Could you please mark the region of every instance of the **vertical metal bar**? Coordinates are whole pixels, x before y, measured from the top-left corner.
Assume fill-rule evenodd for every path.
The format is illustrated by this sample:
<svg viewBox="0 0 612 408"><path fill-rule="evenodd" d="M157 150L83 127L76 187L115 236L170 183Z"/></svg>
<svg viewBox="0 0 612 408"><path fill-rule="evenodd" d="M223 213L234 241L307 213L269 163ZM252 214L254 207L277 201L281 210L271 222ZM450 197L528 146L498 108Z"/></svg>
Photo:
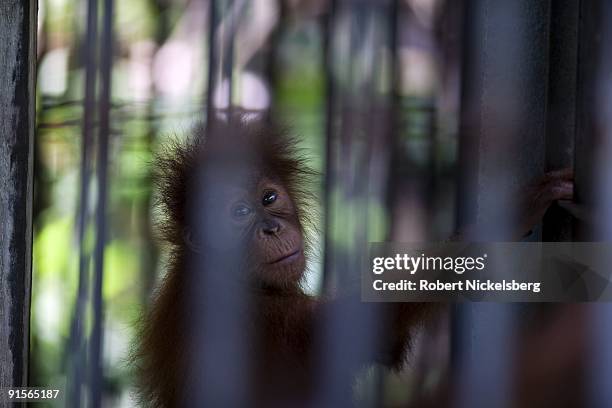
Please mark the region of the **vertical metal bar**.
<svg viewBox="0 0 612 408"><path fill-rule="evenodd" d="M458 157L458 167L456 219L456 229L460 231L476 222L477 214L477 207L476 200L478 188L478 135L480 126L479 121L471 118L477 118L479 108L477 103L482 80L479 70L480 66L478 40L482 29L480 24L483 17L477 3L466 1L463 10L461 77L459 148ZM452 305L451 327L451 339L450 374L453 382L460 381L464 373L471 347L471 322L469 318L470 308L460 304Z"/></svg>
<svg viewBox="0 0 612 408"><path fill-rule="evenodd" d="M461 122L461 163L466 166L459 200L464 202L461 212L461 219L477 223L478 231L476 236L466 238L488 241L502 240L512 235L517 219L518 204L514 193L521 184L542 174L545 154L544 141L546 118L545 104L547 95L549 2L534 3L527 1L499 2L488 0L469 1L465 22L466 27ZM459 314L460 329L455 335L461 348L455 361L459 361L460 406L473 407L508 406L511 402L511 389L513 344L514 309L507 305L484 303L462 305ZM497 271L514 267L511 265L494 265ZM521 70L509 70L508 66L521 63Z"/></svg>
<svg viewBox="0 0 612 408"><path fill-rule="evenodd" d="M85 376L81 374L86 360L83 349L84 343L83 337L86 298L89 287L89 254L84 242L89 210L89 190L91 181L92 153L96 90L96 77L97 23L98 17L97 0L87 0L87 8L86 37L82 47L85 58L85 89L83 113L80 173L81 179L77 220L77 237L79 248L79 258L78 263L79 273L75 307L71 327L71 336L69 345L71 362L71 368L69 390L69 396L67 403L81 403L81 389Z"/></svg>
<svg viewBox="0 0 612 408"><path fill-rule="evenodd" d="M208 0L209 4L209 14L208 25L209 23L208 39L207 39L209 48L208 59L208 73L207 86L206 109L207 126L208 128L214 118L214 95L216 84L216 72L217 50L216 31L218 24L218 17L216 7L217 0Z"/></svg>
<svg viewBox="0 0 612 408"><path fill-rule="evenodd" d="M329 5L329 10L325 16L324 31L324 66L326 82L326 97L327 101L326 110L325 134L326 136L325 161L327 168L324 175L324 244L323 263L322 292L330 292L332 283L330 271L333 260L332 245L330 237L332 236L332 228L329 212L332 206L332 194L331 189L334 184L334 178L330 166L335 155L335 144L332 136L334 132L335 104L335 81L332 64L333 58L332 40L334 29L334 23L336 16L337 0L330 0Z"/></svg>
<svg viewBox="0 0 612 408"><path fill-rule="evenodd" d="M197 310L202 312L188 314L187 346L195 350L188 363L186 375L187 388L180 391L179 400L192 406L245 406L247 402L249 371L247 345L251 343L242 311L246 310L247 292L238 274L241 267L240 261L245 249L242 244L237 244L227 233L227 224L218 218L214 198L222 195L224 185L228 179L236 179L242 169L232 163L213 162L200 164L195 170L196 183L191 186L196 188L193 196L195 204L189 207L199 209L188 214L188 221L194 236L200 237L202 246L207 248L205 257L197 251L187 251L187 290L182 304L189 310ZM234 59L226 54L233 54L233 45L237 19L236 15L244 6L244 0L233 1L228 10L226 0L210 0L209 17L209 68L207 98L207 115L206 132L207 138L216 131L216 118L215 93L226 76L231 83ZM222 14L218 9L219 2L224 5ZM231 108L231 84L228 94ZM227 31L232 32L228 38L224 38ZM211 273L214 271L225 271L221 274ZM244 157L245 164L249 157Z"/></svg>
<svg viewBox="0 0 612 408"><path fill-rule="evenodd" d="M29 325L30 307L32 229L33 167L33 148L34 144L37 0L26 1L8 0L0 4L0 91L0 219L2 223L0 230L0 322L0 388L26 386L28 377Z"/></svg>
<svg viewBox="0 0 612 408"><path fill-rule="evenodd" d="M351 31L354 23L350 8L345 1L331 1L325 35L325 67L327 79L327 112L325 191L325 231L323 289L325 293L330 293L348 274L347 260L349 248L338 248L336 232L340 226L346 232L350 226L338 219L337 197L342 195L345 200L351 185L345 185L347 168L343 173L341 163L347 166L355 158L345 156L340 160L341 151L350 152L350 146L341 146L351 135L347 131L347 124L342 120L345 97L338 89L337 77L340 64L338 59L345 57L344 63L350 68L353 62L351 59L355 41ZM329 308L324 315L321 353L318 357L321 368L320 382L317 400L317 406L347 406L351 397L343 378L349 375L348 371L356 356L358 345L353 343L344 350L340 350L340 344L350 331L350 326L363 316L352 316L346 319L350 312L350 308L340 303ZM338 35L352 40L348 56L340 54L337 44ZM342 210L352 212L349 207Z"/></svg>
<svg viewBox="0 0 612 408"><path fill-rule="evenodd" d="M462 49L461 72L460 119L458 163L456 222L456 227L459 231L476 222L478 177L478 136L480 129L480 124L477 119L479 107L477 103L482 80L479 70L480 66L478 41L482 28L474 22L483 19L481 14L476 14L479 10L473 2L466 2L463 10Z"/></svg>
<svg viewBox="0 0 612 408"><path fill-rule="evenodd" d="M390 126L388 130L388 139L386 145L386 160L388 164L385 176L386 180L381 180L381 194L380 198L393 224L393 189L397 180L396 162L397 158L398 136L400 132L400 90L402 78L402 69L399 61L400 45L401 47L399 31L402 24L403 9L401 0L391 0L385 18L388 23L388 37L390 56L390 69L389 74L391 79L389 93L389 106L386 113ZM385 404L384 383L386 376L385 371L379 367L373 367L373 395L368 405L373 407ZM385 240L391 240L391 228L387 228ZM383 182L387 183L383 188Z"/></svg>
<svg viewBox="0 0 612 408"><path fill-rule="evenodd" d="M231 114L233 102L232 97L233 92L234 48L234 43L238 25L242 15L246 9L247 4L247 0L210 0L209 17L210 28L209 33L209 69L207 98L208 108L207 110L208 118L214 118L215 110L215 100L216 92L224 90L223 86L225 81L227 81L227 86L226 95L228 102L228 114Z"/></svg>
<svg viewBox="0 0 612 408"><path fill-rule="evenodd" d="M576 130L577 111L576 102L577 89L578 35L580 1L572 0L559 0L551 2L550 33L549 80L547 104L546 167L547 171L569 167L573 167L573 153L575 149L574 138ZM568 241L572 239L573 233L573 221L571 216L564 210L557 206L552 206L548 211L543 220L543 241Z"/></svg>
<svg viewBox="0 0 612 408"><path fill-rule="evenodd" d="M279 15L277 24L272 33L270 41L270 50L267 54L268 58L265 68L265 74L267 77L271 97L270 100L270 106L267 113L267 120L273 119L273 115L276 109L276 93L278 86L281 73L280 72L280 50L282 38L286 31L288 26L287 18L288 11L286 2L283 0L276 0Z"/></svg>
<svg viewBox="0 0 612 408"><path fill-rule="evenodd" d="M401 109L400 105L401 99L400 90L402 78L402 68L398 59L400 43L398 30L401 28L400 21L402 18L402 9L400 0L393 0L390 10L389 18L391 22L390 26L391 38L391 96L390 119L391 126L390 135L390 144L391 148L389 176L387 182L387 199L386 206L388 211L392 214L393 208L396 198L396 193L395 188L398 184L399 178L398 166L401 159L398 153L400 150L398 137L401 133ZM393 229L389 228L387 235L387 240L392 240L393 236Z"/></svg>
<svg viewBox="0 0 612 408"><path fill-rule="evenodd" d="M460 316L462 325L458 342L463 348L457 361L461 364L457 381L459 393L456 406L468 408L505 407L512 404L511 384L514 366L510 363L513 352L513 325L514 317L512 308L505 304L487 303L480 303L462 306Z"/></svg>
<svg viewBox="0 0 612 408"><path fill-rule="evenodd" d="M231 10L233 6L240 6L237 1L235 0L227 6L230 11L227 15L228 23L227 21L229 35L223 48L223 57L221 62L222 66L221 70L222 74L222 79L219 83L223 83L223 80L227 80L228 86L227 94L228 102L228 114L231 116L233 109L234 77L233 79L234 59L234 46L236 33L238 26L239 17Z"/></svg>
<svg viewBox="0 0 612 408"><path fill-rule="evenodd" d="M608 408L612 399L612 346L612 305L609 303L594 304L592 310L594 315L591 334L593 334L592 350L590 367L592 370L588 380L590 395L588 406L595 408Z"/></svg>
<svg viewBox="0 0 612 408"><path fill-rule="evenodd" d="M609 241L612 236L612 215L610 211L612 196L610 169L612 150L610 103L612 99L610 71L612 60L608 45L612 35L610 28L612 13L610 2L603 0L580 1L578 37L577 89L576 96L576 125L574 159L575 178L574 191L574 201L590 208L600 217L596 226L578 219L574 220L574 239L580 241ZM585 380L587 394L586 399L587 406L598 408L609 406L612 388L610 384L612 361L612 350L610 346L612 338L612 307L608 304L594 304L588 309L591 313L589 339L591 345L587 367L590 369ZM609 254L601 254L602 261L612 262Z"/></svg>
<svg viewBox="0 0 612 408"><path fill-rule="evenodd" d="M575 175L574 192L574 199L577 203L589 206L596 206L595 188L596 184L594 177L596 173L594 158L599 150L597 144L600 131L596 112L598 99L602 93L598 91L600 77L598 72L600 68L602 19L604 7L602 0L580 1L578 58L577 71L576 114L576 124L574 158L574 171ZM597 233L592 226L587 223L574 220L574 239L581 241L593 241Z"/></svg>
<svg viewBox="0 0 612 408"><path fill-rule="evenodd" d="M602 217L595 226L590 239L597 241L612 242L612 52L609 45L612 40L612 5L609 1L596 0L588 2L583 0L581 13L580 42L582 54L579 62L582 76L579 83L584 92L579 102L582 116L582 121L576 143L587 143L576 150L576 160L577 168L576 181L579 193L578 199L593 206L594 212ZM586 382L590 393L588 401L592 408L602 408L610 406L612 399L612 303L597 303L592 306L593 317L591 324L592 345L590 355L590 375ZM612 254L600 254L608 266L612 261Z"/></svg>
<svg viewBox="0 0 612 408"><path fill-rule="evenodd" d="M437 109L434 98L430 96L420 108L427 117L426 128L426 133L428 148L428 161L426 169L427 174L425 178L426 185L424 190L425 200L427 227L425 234L427 240L431 240L434 235L432 225L434 225L434 214L439 185L438 172L438 139L436 119L437 119Z"/></svg>
<svg viewBox="0 0 612 408"><path fill-rule="evenodd" d="M240 276L241 262L245 249L243 245L234 241L227 228L214 210L211 197L218 197L222 191L227 177L232 177L241 170L234 165L216 164L198 169L199 186L197 193L198 212L189 214L197 233L204 243L214 242L214 246L203 245L207 248L206 256L193 252L188 260L187 308L199 311L190 315L187 347L195 351L190 358L187 374L188 383L187 392L181 399L190 406L247 406L248 383L250 370L248 347L253 342L251 330L244 330L250 326L245 317L248 295Z"/></svg>
<svg viewBox="0 0 612 408"><path fill-rule="evenodd" d="M103 369L102 355L104 310L103 288L104 266L104 252L106 244L107 221L108 177L108 165L109 157L111 93L113 34L113 0L104 0L103 28L101 37L100 66L101 83L99 105L99 121L97 175L98 199L96 218L96 240L94 256L94 276L92 293L93 323L90 346L91 392L91 405L96 408L101 406L102 395Z"/></svg>
<svg viewBox="0 0 612 408"><path fill-rule="evenodd" d="M387 13L390 2L365 2L339 1L332 3L326 26L325 57L327 80L327 127L325 229L324 291L336 287L347 288L359 281L359 273L368 245L368 230L369 206L373 200L378 204L385 202L381 191L387 174L379 168L387 161L383 158L388 140L388 112L391 96L389 91L377 89L375 79L380 77L383 65L376 52L383 50L383 41L389 40L386 27L380 21ZM318 355L320 370L317 404L323 406L344 406L352 403L351 380L356 368L372 359L377 349L377 334L373 327L377 319L377 307L364 307L357 299L333 302L326 310L322 324L322 355Z"/></svg>

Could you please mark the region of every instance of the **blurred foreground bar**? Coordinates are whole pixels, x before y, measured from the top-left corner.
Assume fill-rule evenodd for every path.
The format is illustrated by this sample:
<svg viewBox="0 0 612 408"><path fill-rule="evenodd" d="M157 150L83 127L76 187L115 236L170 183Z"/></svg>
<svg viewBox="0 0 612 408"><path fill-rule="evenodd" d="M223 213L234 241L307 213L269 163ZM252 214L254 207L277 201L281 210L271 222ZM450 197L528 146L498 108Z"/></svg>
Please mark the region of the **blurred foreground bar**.
<svg viewBox="0 0 612 408"><path fill-rule="evenodd" d="M515 233L517 222L516 192L521 184L543 174L545 160L546 106L548 63L548 44L550 8L548 2L475 0L465 3L463 78L460 141L459 227L478 224L477 233L465 239L484 241L501 241ZM474 303L457 306L453 328L455 374L460 391L459 406L472 408L496 406L502 407L511 405L515 322L516 318L515 307L506 304ZM495 268L512 268L514 265L496 265ZM540 233L536 230L532 239L539 239Z"/></svg>
<svg viewBox="0 0 612 408"><path fill-rule="evenodd" d="M363 257L367 252L369 238L368 219L374 208L384 206L388 169L393 95L391 87L393 80L395 30L389 30L389 21L394 17L395 4L391 1L355 1L339 0L333 2L326 30L326 70L328 85L326 180L324 278L324 290L333 293L335 289L352 287L358 290ZM337 301L330 305L324 318L322 339L324 352L318 358L320 373L317 406L353 406L352 391L345 379L364 361L370 361L377 346L377 333L373 329L378 309L359 307L359 302ZM376 404L377 395L369 395L359 405Z"/></svg>
<svg viewBox="0 0 612 408"><path fill-rule="evenodd" d="M245 170L234 161L225 163L221 162L205 163L195 170L195 177L198 181L191 186L195 205L189 207L188 223L193 229L193 236L201 238L206 257L196 251L190 251L187 260L187 299L183 303L190 329L186 334L188 348L193 347L194 352L189 360L186 374L187 388L180 401L187 406L246 406L250 387L250 356L248 349L254 334L251 330L243 330L248 324L242 311L248 308L248 291L240 276L241 260L246 252L245 245L236 242L228 232L225 218L216 216L222 211L215 207L214 197L223 197L225 184L234 182L243 176ZM227 109L229 121L233 107L234 42L239 18L248 2L244 0L210 0L208 11L208 42L209 51L206 108L207 115L206 128L207 134L215 131L219 109ZM223 271L223 273L202 273L202 271ZM243 163L249 162L251 157L246 154ZM190 313L191 309L202 312Z"/></svg>
<svg viewBox="0 0 612 408"><path fill-rule="evenodd" d="M187 382L187 392L181 400L186 406L207 407L236 407L247 406L250 375L250 363L249 345L254 343L253 331L248 329L249 324L243 312L250 306L246 284L240 273L246 248L242 242L236 242L225 218L217 216L222 212L214 200L226 194L225 183L234 183L244 175L243 169L233 161L226 163L219 161L205 164L197 169L194 197L195 205L190 206L189 225L194 226L193 236L199 239L204 252L190 251L187 259L186 290L187 302L182 302L190 331L186 333L187 340L186 347L194 352L190 355L186 374ZM250 157L244 156L244 163L248 162ZM214 123L208 129L213 132Z"/></svg>
<svg viewBox="0 0 612 408"><path fill-rule="evenodd" d="M582 59L590 65L592 76L586 78L582 86L583 94L582 107L587 126L577 135L585 145L580 150L585 153L576 182L584 182L579 191L586 200L587 206L593 203L594 214L602 216L594 225L595 230L592 240L608 242L612 241L612 53L612 3L604 0L582 1L582 28L585 36L580 40L583 51ZM600 303L592 306L591 332L593 338L590 356L591 375L587 383L591 385L590 407L599 408L609 407L612 400L612 303ZM612 254L605 254L608 265L612 265Z"/></svg>
<svg viewBox="0 0 612 408"><path fill-rule="evenodd" d="M0 388L26 386L27 380L29 333L31 266L33 169L33 153L35 106L35 92L37 9L37 0L4 0L0 5L0 91L0 218L2 225L0 229L0 323Z"/></svg>

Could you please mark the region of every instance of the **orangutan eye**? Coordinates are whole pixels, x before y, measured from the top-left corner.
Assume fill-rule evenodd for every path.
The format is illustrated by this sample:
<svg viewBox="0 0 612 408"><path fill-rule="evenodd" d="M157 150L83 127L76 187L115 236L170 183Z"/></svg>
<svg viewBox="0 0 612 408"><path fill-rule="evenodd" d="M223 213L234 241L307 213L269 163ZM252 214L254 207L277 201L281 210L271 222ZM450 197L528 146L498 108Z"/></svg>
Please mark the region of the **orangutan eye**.
<svg viewBox="0 0 612 408"><path fill-rule="evenodd" d="M252 210L251 208L244 204L236 204L232 209L232 216L235 218L239 218L247 216L251 214Z"/></svg>
<svg viewBox="0 0 612 408"><path fill-rule="evenodd" d="M278 196L278 195L275 191L269 190L271 191L266 191L263 195L262 200L262 204L263 206L267 206L273 203L277 200Z"/></svg>

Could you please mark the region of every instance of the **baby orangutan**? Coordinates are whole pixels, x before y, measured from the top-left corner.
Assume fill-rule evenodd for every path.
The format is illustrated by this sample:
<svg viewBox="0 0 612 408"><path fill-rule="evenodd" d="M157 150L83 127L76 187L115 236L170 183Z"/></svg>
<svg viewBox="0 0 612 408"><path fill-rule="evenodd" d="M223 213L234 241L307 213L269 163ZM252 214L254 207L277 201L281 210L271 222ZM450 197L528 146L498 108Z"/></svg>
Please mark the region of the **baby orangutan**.
<svg viewBox="0 0 612 408"><path fill-rule="evenodd" d="M219 249L210 237L221 236L233 244L239 242L244 255L239 256L240 274L236 275L247 291L248 297L243 312L251 340L248 382L252 387L249 400L266 406L283 401L307 403L313 396L316 373L313 367L316 332L324 308L334 302L307 295L300 286L310 248L303 228L313 221L309 210L313 205L308 183L314 176L296 147L296 140L275 125L233 119L204 129L198 128L189 142L173 144L157 161L155 169L163 218L160 227L164 239L172 248L166 275L145 318L135 358L139 373L140 398L145 405L164 407L184 405L188 366L193 360L189 355L191 324L189 309L194 304L189 300L190 274L224 274L219 270L199 270L207 261L191 266L194 253L204 258ZM421 304L407 303L400 306L376 306L387 311L376 329L386 340L380 350L378 361L398 368L403 361L410 327L422 320L426 308ZM207 172L217 174L231 168L215 181L222 184L212 195L216 200L197 201L197 190ZM195 232L198 221L192 217L194 213L200 217L209 218L223 230L212 234ZM375 361L361 361L354 364L356 368ZM363 307L356 297L347 301ZM347 376L348 391L353 378ZM196 203L205 203L204 209L198 207Z"/></svg>
<svg viewBox="0 0 612 408"><path fill-rule="evenodd" d="M156 162L156 176L162 213L161 232L171 251L165 277L158 289L143 323L135 360L139 373L139 391L142 402L147 406L168 407L194 404L188 397L191 389L199 387L188 376L196 361L197 350L209 347L208 333L195 334L194 324L200 314L205 318L227 311L225 306L214 302L203 312L194 300L208 301L215 293L220 302L230 296L245 296L244 302L236 303L244 326L238 339L249 346L244 365L249 405L270 406L313 406L321 375L320 358L328 352L320 339L325 315L333 306L350 304L359 315L376 311L370 331L378 337L374 351L361 359L347 355L345 360L354 359L342 373L346 386L342 388L350 394L356 370L375 362L394 368L402 366L413 330L428 317L437 306L420 303L378 304L360 303L358 296L336 299L314 297L305 293L301 286L310 249L304 230L314 222L309 211L313 206L309 183L313 176L296 146L296 140L277 126L257 121L247 123L239 118L196 129L192 138L186 143L175 143ZM342 340L349 344L357 337L360 329L349 324L342 334ZM214 285L223 278L233 281L238 289L229 291ZM201 292L202 277L205 281L206 295ZM334 347L334 353L345 353Z"/></svg>

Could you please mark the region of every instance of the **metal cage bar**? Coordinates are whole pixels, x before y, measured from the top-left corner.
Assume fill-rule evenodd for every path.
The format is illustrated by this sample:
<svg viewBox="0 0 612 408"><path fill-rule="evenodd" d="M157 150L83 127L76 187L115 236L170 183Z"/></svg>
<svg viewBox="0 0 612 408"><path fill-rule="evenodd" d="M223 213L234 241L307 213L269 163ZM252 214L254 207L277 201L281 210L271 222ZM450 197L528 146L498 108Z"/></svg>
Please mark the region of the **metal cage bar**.
<svg viewBox="0 0 612 408"><path fill-rule="evenodd" d="M87 377L82 373L86 363L84 326L86 317L85 313L90 283L90 256L89 251L85 246L85 233L89 221L91 176L93 169L94 123L95 117L97 72L96 68L97 54L96 56L98 29L98 5L97 0L87 0L87 17L85 40L82 45L85 73L81 150L79 203L77 217L78 270L79 275L76 297L72 319L69 345L70 367L68 393L70 401L81 401L81 388Z"/></svg>
<svg viewBox="0 0 612 408"><path fill-rule="evenodd" d="M2 40L0 47L0 216L3 225L0 229L0 312L2 323L0 327L0 388L27 386L28 370L32 238L33 170L35 105L35 85L37 0L24 1L10 0L0 4L0 33Z"/></svg>
<svg viewBox="0 0 612 408"><path fill-rule="evenodd" d="M103 296L104 261L105 248L107 239L107 219L109 148L111 130L110 121L113 48L113 24L114 0L104 0L103 7L103 26L101 38L100 57L100 79L101 87L99 103L99 127L97 148L98 158L96 179L98 188L98 199L96 217L96 239L94 255L93 288L92 296L93 322L90 345L90 357L91 399L93 407L100 407L102 402L103 370L102 352L103 344L104 301Z"/></svg>

